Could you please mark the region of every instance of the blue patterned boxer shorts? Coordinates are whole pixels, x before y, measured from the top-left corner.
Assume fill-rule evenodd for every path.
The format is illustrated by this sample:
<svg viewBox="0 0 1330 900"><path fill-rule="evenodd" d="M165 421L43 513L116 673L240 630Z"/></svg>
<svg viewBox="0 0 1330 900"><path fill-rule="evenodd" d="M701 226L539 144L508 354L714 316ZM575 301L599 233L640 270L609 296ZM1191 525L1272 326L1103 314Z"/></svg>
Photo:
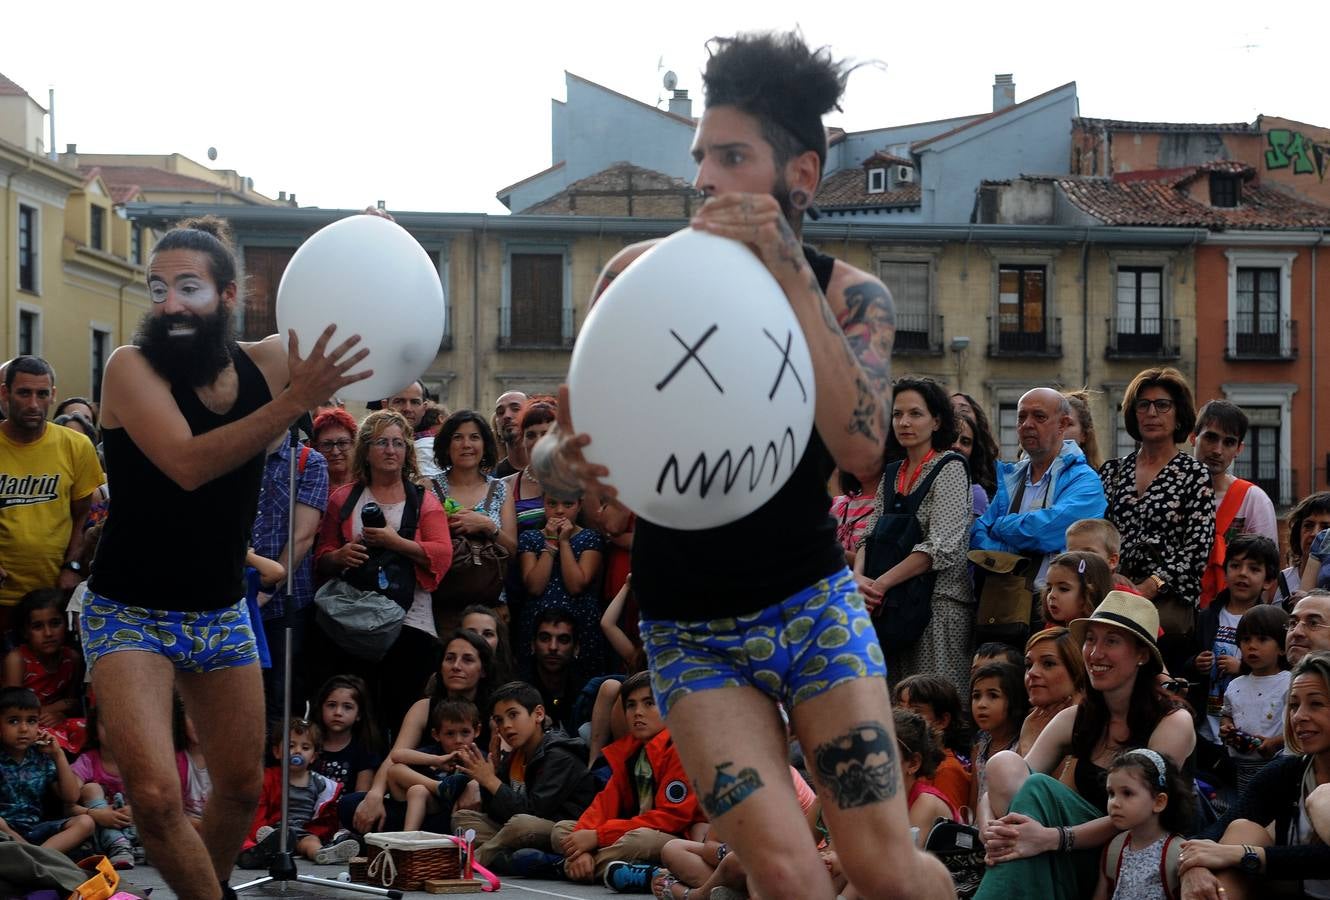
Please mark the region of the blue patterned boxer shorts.
<svg viewBox="0 0 1330 900"><path fill-rule="evenodd" d="M178 671L202 673L257 663L258 654L245 600L228 607L200 612L155 610L125 605L89 592L80 617L80 627L85 657L90 671L100 657L119 651L134 650L154 653L167 657Z"/></svg>
<svg viewBox="0 0 1330 900"><path fill-rule="evenodd" d="M846 568L777 604L752 614L707 621L642 620L641 632L650 667L654 696L663 716L671 705L690 693L727 687L753 686L789 708L853 679L886 676L886 664L873 626L851 571Z"/></svg>

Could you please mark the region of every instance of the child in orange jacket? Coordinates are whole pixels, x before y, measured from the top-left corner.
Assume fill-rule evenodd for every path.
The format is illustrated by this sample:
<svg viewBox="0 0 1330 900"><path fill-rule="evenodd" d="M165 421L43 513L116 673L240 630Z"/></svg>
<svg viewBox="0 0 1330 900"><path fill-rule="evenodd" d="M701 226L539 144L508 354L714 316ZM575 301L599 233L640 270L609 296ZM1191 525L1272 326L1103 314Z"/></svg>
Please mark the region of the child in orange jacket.
<svg viewBox="0 0 1330 900"><path fill-rule="evenodd" d="M578 820L558 822L551 835L552 847L563 854L562 873L571 880L589 882L594 878L604 879L606 885L617 890L649 890L650 880L665 842L685 835L691 825L705 820L677 752L654 702L648 673L642 671L626 680L620 693L630 733L603 748L603 754L611 768L610 780Z"/></svg>

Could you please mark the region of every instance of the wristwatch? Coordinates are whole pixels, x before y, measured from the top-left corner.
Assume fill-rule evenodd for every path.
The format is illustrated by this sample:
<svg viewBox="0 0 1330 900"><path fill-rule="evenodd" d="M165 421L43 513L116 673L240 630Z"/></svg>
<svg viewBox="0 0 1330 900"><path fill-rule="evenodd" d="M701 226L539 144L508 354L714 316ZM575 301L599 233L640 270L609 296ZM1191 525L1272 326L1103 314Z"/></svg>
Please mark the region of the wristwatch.
<svg viewBox="0 0 1330 900"><path fill-rule="evenodd" d="M1253 875L1257 875L1261 873L1262 867L1261 859L1254 847L1247 845L1243 845L1244 852L1239 864L1240 869L1245 873Z"/></svg>
<svg viewBox="0 0 1330 900"><path fill-rule="evenodd" d="M77 574L81 574L83 567L77 560L72 560L63 563L61 567L63 569L67 569L76 573Z"/></svg>

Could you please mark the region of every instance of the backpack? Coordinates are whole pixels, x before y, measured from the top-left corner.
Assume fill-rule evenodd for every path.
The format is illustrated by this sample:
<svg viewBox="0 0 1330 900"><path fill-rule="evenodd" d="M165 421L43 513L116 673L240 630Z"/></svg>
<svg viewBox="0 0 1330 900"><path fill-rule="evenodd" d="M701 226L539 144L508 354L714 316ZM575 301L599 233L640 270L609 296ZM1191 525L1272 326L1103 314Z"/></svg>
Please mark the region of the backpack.
<svg viewBox="0 0 1330 900"><path fill-rule="evenodd" d="M952 451L947 451L917 489L903 496L896 493L896 479L905 459L887 466L882 475L883 504L881 513L872 531L864 539L865 560L864 574L872 579L879 576L905 559L924 536L917 518L918 509L940 472L953 460L965 465L964 457ZM931 569L888 590L874 616L874 623L883 651L897 652L910 648L919 640L931 620L933 590L937 574Z"/></svg>
<svg viewBox="0 0 1330 900"><path fill-rule="evenodd" d="M1202 578L1202 585L1198 606L1199 610L1207 608L1220 591L1226 587L1225 560L1227 551L1226 534L1233 522L1249 489L1253 486L1251 482L1238 478L1230 485L1216 515L1215 537Z"/></svg>
<svg viewBox="0 0 1330 900"><path fill-rule="evenodd" d="M1181 850L1181 840L1178 835L1170 834L1165 838L1164 851L1160 860L1160 877L1167 900L1178 900L1180 893L1179 857ZM1116 885L1119 876L1123 858L1123 850L1130 833L1124 832L1114 837L1105 847L1101 862L1101 870L1105 876Z"/></svg>

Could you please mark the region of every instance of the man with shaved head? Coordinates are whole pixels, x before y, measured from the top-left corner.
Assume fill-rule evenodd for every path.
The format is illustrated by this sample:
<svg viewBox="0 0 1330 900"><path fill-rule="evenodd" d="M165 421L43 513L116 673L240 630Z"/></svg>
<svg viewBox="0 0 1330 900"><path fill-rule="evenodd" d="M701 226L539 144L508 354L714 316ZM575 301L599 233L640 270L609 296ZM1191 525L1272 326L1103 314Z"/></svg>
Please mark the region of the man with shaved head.
<svg viewBox="0 0 1330 900"><path fill-rule="evenodd" d="M1041 387L1030 390L1020 398L1017 411L1018 435L1025 458L1016 463L998 462L998 486L990 506L971 528L971 548L978 550L996 550L1038 558L1039 566L1034 583L1042 586L1049 559L1065 550L1065 529L1077 520L1101 518L1107 508L1102 483L1076 443L1063 437L1073 418L1069 400L1053 388Z"/></svg>

